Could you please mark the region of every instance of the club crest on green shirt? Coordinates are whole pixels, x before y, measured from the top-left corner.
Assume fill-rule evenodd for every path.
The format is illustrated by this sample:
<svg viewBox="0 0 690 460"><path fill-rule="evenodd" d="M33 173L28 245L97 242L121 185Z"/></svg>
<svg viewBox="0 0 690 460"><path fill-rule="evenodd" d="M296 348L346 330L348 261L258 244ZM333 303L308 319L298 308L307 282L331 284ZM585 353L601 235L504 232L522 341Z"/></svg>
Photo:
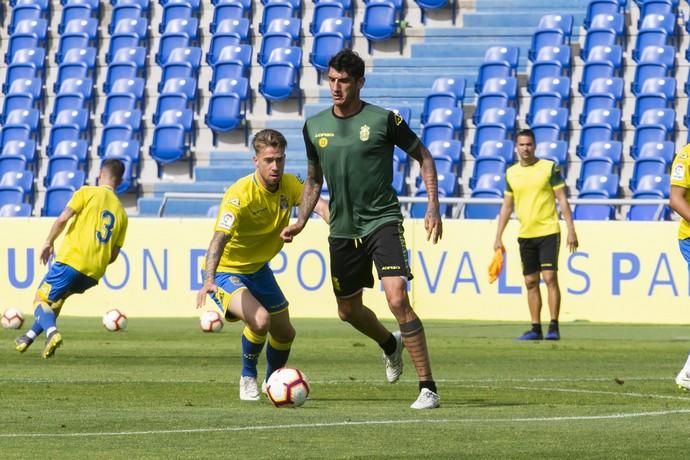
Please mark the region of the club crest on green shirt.
<svg viewBox="0 0 690 460"><path fill-rule="evenodd" d="M368 141L370 136L370 128L368 125L364 125L360 127L360 129L359 136L361 141L364 142Z"/></svg>

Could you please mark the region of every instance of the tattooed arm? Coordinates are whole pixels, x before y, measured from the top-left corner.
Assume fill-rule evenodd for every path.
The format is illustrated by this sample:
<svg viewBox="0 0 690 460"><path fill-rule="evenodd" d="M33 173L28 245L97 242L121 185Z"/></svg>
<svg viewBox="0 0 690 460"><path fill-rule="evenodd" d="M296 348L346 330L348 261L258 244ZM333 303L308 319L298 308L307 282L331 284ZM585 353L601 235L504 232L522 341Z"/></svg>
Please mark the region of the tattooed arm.
<svg viewBox="0 0 690 460"><path fill-rule="evenodd" d="M231 237L231 234L216 231L214 234L206 254L205 271L204 283L202 287L198 292L197 297L197 308L201 308L205 304L206 295L211 292L216 292L217 288L215 281L216 270L225 247Z"/></svg>
<svg viewBox="0 0 690 460"><path fill-rule="evenodd" d="M421 176L426 188L428 200L427 211L425 215L424 222L427 233L427 240L430 240L435 244L441 239L443 230L442 227L442 222L439 210L438 191L438 182L437 173L433 159L427 148L420 142L416 150L409 155L420 163L421 171Z"/></svg>

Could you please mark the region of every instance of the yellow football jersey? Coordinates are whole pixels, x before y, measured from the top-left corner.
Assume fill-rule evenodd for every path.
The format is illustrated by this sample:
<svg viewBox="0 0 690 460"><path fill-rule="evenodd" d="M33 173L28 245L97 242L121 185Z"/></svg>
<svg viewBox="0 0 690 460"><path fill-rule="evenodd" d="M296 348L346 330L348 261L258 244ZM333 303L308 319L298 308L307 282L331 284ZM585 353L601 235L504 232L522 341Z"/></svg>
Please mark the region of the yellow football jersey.
<svg viewBox="0 0 690 460"><path fill-rule="evenodd" d="M66 205L77 213L71 220L65 237L57 253L56 261L66 264L86 275L97 280L101 278L110 262L114 246L123 247L128 223L128 217L121 203L112 188L105 186L84 186L75 192Z"/></svg>
<svg viewBox="0 0 690 460"><path fill-rule="evenodd" d="M553 191L565 186L558 167L555 163L549 160L540 159L535 163L528 166L522 166L519 162L507 169L506 176L506 194L514 196L515 212L520 223L519 238L532 238L545 236L561 232L560 228L555 199Z"/></svg>
<svg viewBox="0 0 690 460"><path fill-rule="evenodd" d="M686 201L690 202L690 145L686 145L677 154L674 159L671 170L670 184L673 186L678 186L686 189L684 196ZM690 238L690 223L684 219L681 218L678 233L678 238L681 240Z"/></svg>
<svg viewBox="0 0 690 460"><path fill-rule="evenodd" d="M219 262L217 272L227 272L245 274L254 273L273 258L284 247L280 235L281 230L288 225L292 208L300 203L303 185L295 175L284 174L276 192L270 192L260 183L255 173L238 180L225 191L215 224L215 231L232 235Z"/></svg>

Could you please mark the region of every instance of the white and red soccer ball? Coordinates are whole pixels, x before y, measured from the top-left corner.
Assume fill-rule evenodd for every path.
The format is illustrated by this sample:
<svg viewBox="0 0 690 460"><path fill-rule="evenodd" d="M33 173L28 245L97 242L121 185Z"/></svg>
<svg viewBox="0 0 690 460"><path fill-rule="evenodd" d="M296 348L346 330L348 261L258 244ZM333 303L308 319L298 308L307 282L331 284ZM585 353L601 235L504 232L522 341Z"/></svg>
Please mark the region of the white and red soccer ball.
<svg viewBox="0 0 690 460"><path fill-rule="evenodd" d="M24 322L24 318L22 314L19 310L12 308L8 308L4 312L0 318L0 324L3 328L10 329L18 329L22 326Z"/></svg>
<svg viewBox="0 0 690 460"><path fill-rule="evenodd" d="M215 310L208 310L203 313L200 317L199 322L200 327L203 332L209 333L220 332L222 329L224 324L223 322L223 318L219 312Z"/></svg>
<svg viewBox="0 0 690 460"><path fill-rule="evenodd" d="M266 383L266 393L275 406L280 408L285 407L298 407L304 404L310 392L310 384L305 374L300 370L293 368L280 368L273 372Z"/></svg>
<svg viewBox="0 0 690 460"><path fill-rule="evenodd" d="M127 325L127 316L121 311L117 309L113 309L108 311L103 315L102 322L103 326L109 331L120 331L126 329Z"/></svg>

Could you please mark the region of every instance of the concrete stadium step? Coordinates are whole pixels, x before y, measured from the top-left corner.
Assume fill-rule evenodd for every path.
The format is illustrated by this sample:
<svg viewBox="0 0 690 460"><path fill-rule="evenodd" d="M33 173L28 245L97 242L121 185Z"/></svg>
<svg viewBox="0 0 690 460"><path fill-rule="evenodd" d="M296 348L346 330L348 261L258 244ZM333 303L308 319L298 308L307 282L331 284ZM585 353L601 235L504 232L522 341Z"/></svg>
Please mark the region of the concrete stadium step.
<svg viewBox="0 0 690 460"><path fill-rule="evenodd" d="M478 11L503 10L510 8L511 11L529 11L533 14L537 15L541 11L550 11L565 14L565 10L585 11L590 0L531 0L528 2L517 2L510 0L480 0L475 3L475 9Z"/></svg>
<svg viewBox="0 0 690 460"><path fill-rule="evenodd" d="M509 15L504 11L499 10L494 12L484 12L468 13L463 16L463 24L468 27L489 27L500 28L523 27L531 27L536 28L541 16L550 12L542 11L540 15L539 10L525 11L516 11L510 10ZM582 10L574 9L559 10L558 14L566 14L573 15L576 24L581 24L586 13L586 8Z"/></svg>
<svg viewBox="0 0 690 460"><path fill-rule="evenodd" d="M535 30L535 27L508 27L498 30L492 28L482 27L464 27L460 28L430 28L425 30L424 38L426 43L453 41L459 39L481 39L482 43L507 43L516 38L530 39Z"/></svg>
<svg viewBox="0 0 690 460"><path fill-rule="evenodd" d="M466 38L455 41L451 47L448 43L420 43L411 45L411 59L422 58L469 58L474 57L482 59L487 49L491 46L517 46L526 52L520 54L522 59L527 57L526 51L530 48L531 39L525 38L518 39L514 38L507 39L504 43L492 44L486 44L477 39Z"/></svg>
<svg viewBox="0 0 690 460"><path fill-rule="evenodd" d="M228 182L212 181L198 181L194 182L161 182L154 184L153 191L154 196L163 196L164 193L169 192L201 193L223 193Z"/></svg>

